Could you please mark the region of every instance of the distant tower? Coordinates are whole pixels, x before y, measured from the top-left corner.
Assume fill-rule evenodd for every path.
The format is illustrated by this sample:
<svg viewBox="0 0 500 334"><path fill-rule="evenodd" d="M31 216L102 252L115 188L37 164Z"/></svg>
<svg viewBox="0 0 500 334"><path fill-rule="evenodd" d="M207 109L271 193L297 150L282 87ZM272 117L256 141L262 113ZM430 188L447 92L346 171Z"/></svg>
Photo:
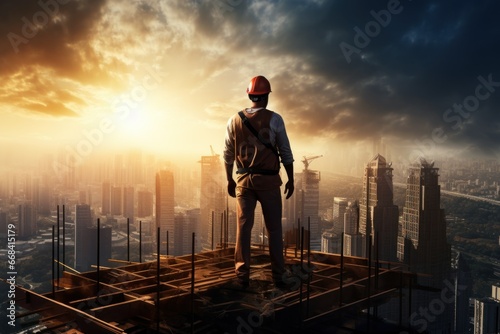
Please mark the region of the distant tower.
<svg viewBox="0 0 500 334"><path fill-rule="evenodd" d="M319 205L319 193L320 171L309 169L310 161L321 157L323 156L313 156L311 157L305 157L302 161L304 165L301 175L297 178L297 182L296 186L297 190L295 207L297 212L296 217L301 219L301 225L307 229L308 225L308 221L310 221L310 230L311 250L321 250L321 240L322 238L320 228Z"/></svg>
<svg viewBox="0 0 500 334"><path fill-rule="evenodd" d="M18 217L19 227L18 236L21 238L30 238L36 234L36 211L31 203L23 203L18 206Z"/></svg>
<svg viewBox="0 0 500 334"><path fill-rule="evenodd" d="M397 206L393 204L393 179L391 164L388 164L383 156L377 154L365 168L363 183L363 191L359 208L359 233L363 235L364 243L363 242L364 256L368 256L369 236L372 244L371 254L373 260L378 256L378 260L392 261L396 261L398 229L398 220L399 214Z"/></svg>
<svg viewBox="0 0 500 334"><path fill-rule="evenodd" d="M410 167L407 181L406 198L402 219L401 235L398 239L398 258L411 266L411 270L421 273L439 274L440 277L448 277L451 263L451 248L446 239L446 223L444 210L440 208L440 186L438 182L438 168L434 168L434 163L429 163L423 159Z"/></svg>
<svg viewBox="0 0 500 334"><path fill-rule="evenodd" d="M225 209L225 203L226 197L223 179L223 174L224 168L221 162L220 156L212 150L212 155L206 156L202 156L200 161L201 165L201 182L200 205L200 227L198 230L205 249L211 249L212 237L214 241L214 248L220 239L220 225L221 215ZM213 228L212 227L212 212L214 217Z"/></svg>
<svg viewBox="0 0 500 334"><path fill-rule="evenodd" d="M169 233L169 255L170 253L170 249L175 249L175 241L173 237L175 234L175 222L174 209L175 205L174 196L174 179L173 172L165 170L162 170L156 173L156 228L160 227L160 232L161 243L167 243L167 230ZM161 247L162 249L166 249L166 244L165 247Z"/></svg>
<svg viewBox="0 0 500 334"><path fill-rule="evenodd" d="M344 230L344 214L346 210L348 205L348 201L346 198L336 197L335 197L333 201L333 232L338 235L342 235L341 234Z"/></svg>
<svg viewBox="0 0 500 334"><path fill-rule="evenodd" d="M148 217L153 215L153 193L149 191L145 190L142 190L137 192L138 196L138 209L137 216L140 218Z"/></svg>
<svg viewBox="0 0 500 334"><path fill-rule="evenodd" d="M500 326L500 301L495 299L491 297L476 299L474 301L474 334L485 334L498 333Z"/></svg>
<svg viewBox="0 0 500 334"><path fill-rule="evenodd" d="M454 328L454 334L468 334L470 329L469 316L469 300L472 294L472 285L473 283L471 270L462 254L458 252L455 262L455 289L454 293L455 301Z"/></svg>
<svg viewBox="0 0 500 334"><path fill-rule="evenodd" d="M122 187L120 186L115 186L111 188L111 214L114 215L122 215L123 211L122 210L122 202L123 204L122 195Z"/></svg>
<svg viewBox="0 0 500 334"><path fill-rule="evenodd" d="M123 216L130 219L130 220L131 225L134 221L134 203L135 205L134 196L134 187L130 186L127 186L123 188Z"/></svg>
<svg viewBox="0 0 500 334"><path fill-rule="evenodd" d="M75 262L75 269L79 271L86 271L90 269L90 264L96 262L89 259L87 252L89 248L88 241L88 235L87 231L92 225L92 215L90 205L83 204L81 205L76 205L75 214L75 250L74 254Z"/></svg>
<svg viewBox="0 0 500 334"><path fill-rule="evenodd" d="M356 256L360 257L363 256L362 250L362 246L364 241L363 236L359 232L359 206L357 201L349 202L344 214L344 255L349 256Z"/></svg>
<svg viewBox="0 0 500 334"><path fill-rule="evenodd" d="M409 169L407 178L406 199L401 220L400 233L398 237L398 259L408 265L410 271L420 274L414 283L423 289L414 289L412 295L411 312L415 312L423 305L428 305L434 300L440 300L442 291L454 290L451 275L451 246L447 243L446 232L446 223L444 210L440 208L440 186L438 182L438 168L434 168L434 163L428 163L424 158L417 163L413 164ZM434 321L427 323L425 329L432 333L440 330L453 331L453 303L447 303L439 313L435 315Z"/></svg>
<svg viewBox="0 0 500 334"><path fill-rule="evenodd" d="M107 215L111 213L111 185L109 181L104 181L102 185L102 201L101 212L103 215Z"/></svg>

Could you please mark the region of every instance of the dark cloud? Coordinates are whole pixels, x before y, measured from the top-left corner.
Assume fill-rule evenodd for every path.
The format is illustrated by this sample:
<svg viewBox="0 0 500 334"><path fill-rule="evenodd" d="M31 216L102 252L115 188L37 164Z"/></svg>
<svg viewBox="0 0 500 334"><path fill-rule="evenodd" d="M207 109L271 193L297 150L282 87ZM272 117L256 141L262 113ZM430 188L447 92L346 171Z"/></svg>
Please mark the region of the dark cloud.
<svg viewBox="0 0 500 334"><path fill-rule="evenodd" d="M488 148L496 148L499 142L500 104L500 87L481 103L477 112L470 117L470 122L461 131L454 131L442 115L455 103L461 103L470 95L474 95L479 76L486 77L491 74L495 82L500 82L500 64L496 58L500 50L499 2L486 0L473 2L463 0L454 2L392 1L283 1L277 2L245 1L231 13L221 18L208 11L198 11L199 32L209 38L217 35L216 23L221 21L232 26L226 33L234 53L257 55L271 59L285 59L293 57L297 62L275 76L272 83L276 89L276 97L289 114L289 127L303 136L329 136L347 140L359 140L383 137L410 141L432 135L433 130L440 127L451 135L446 145L466 145L488 152ZM364 45L356 42L355 26L365 32L370 23L379 28ZM387 15L390 3L399 3L390 18L383 17L387 24L375 24L374 12L380 16ZM348 62L340 47L341 42L347 43L361 51L353 53Z"/></svg>

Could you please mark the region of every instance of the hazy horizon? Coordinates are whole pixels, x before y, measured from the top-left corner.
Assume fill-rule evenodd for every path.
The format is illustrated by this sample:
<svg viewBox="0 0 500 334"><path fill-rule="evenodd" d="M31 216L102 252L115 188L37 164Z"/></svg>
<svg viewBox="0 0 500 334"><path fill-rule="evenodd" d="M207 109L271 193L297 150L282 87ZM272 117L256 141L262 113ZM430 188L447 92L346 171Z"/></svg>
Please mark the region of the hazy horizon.
<svg viewBox="0 0 500 334"><path fill-rule="evenodd" d="M126 3L111 0L79 1L48 0L4 2L0 6L0 56L0 77L3 83L0 89L0 152L3 170L37 162L40 153L79 152L85 158L132 148L193 163L202 155L210 155L210 145L218 155L222 153L225 126L229 117L239 110L250 105L245 90L251 77L262 74L272 82L269 108L283 115L297 165L304 156L324 155L311 165L321 170L341 170L346 161L369 161L375 151L387 155L389 160L405 164L422 155L430 159L463 158L499 159L500 125L500 64L497 59L499 30L496 17L500 4L491 1L442 3L426 3L394 0L363 3L322 1L318 0L269 2L261 1L168 1L156 0Z"/></svg>

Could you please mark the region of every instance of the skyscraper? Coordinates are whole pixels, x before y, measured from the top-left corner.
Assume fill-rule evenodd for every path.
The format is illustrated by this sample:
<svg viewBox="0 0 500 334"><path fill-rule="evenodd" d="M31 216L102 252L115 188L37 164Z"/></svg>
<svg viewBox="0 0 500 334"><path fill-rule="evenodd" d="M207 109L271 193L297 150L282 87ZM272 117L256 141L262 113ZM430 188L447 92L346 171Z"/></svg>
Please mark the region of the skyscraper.
<svg viewBox="0 0 500 334"><path fill-rule="evenodd" d="M333 232L338 235L341 235L342 232L344 232L344 214L348 205L348 201L346 198L338 197L334 197L333 204Z"/></svg>
<svg viewBox="0 0 500 334"><path fill-rule="evenodd" d="M200 229L196 234L201 234L201 238L205 249L211 249L211 241L213 237L215 245L220 239L220 218L225 208L225 200L226 198L223 180L223 168L219 155L213 153L211 156L201 156L201 182L200 205ZM212 211L214 220L212 227Z"/></svg>
<svg viewBox="0 0 500 334"><path fill-rule="evenodd" d="M27 238L31 237L36 234L36 213L35 209L31 203L23 203L18 206L18 215L19 229L18 236L21 238Z"/></svg>
<svg viewBox="0 0 500 334"><path fill-rule="evenodd" d="M388 164L383 156L377 154L367 165L365 169L363 181L363 191L359 208L359 233L362 234L364 242L363 247L364 255L368 256L369 236L371 239L371 257L378 256L378 260L392 261L396 261L398 230L398 220L399 214L397 206L393 204L393 177L392 173L393 169L390 163Z"/></svg>
<svg viewBox="0 0 500 334"><path fill-rule="evenodd" d="M130 223L133 223L135 215L134 214L134 187L130 186L127 186L123 188L123 214L125 218L129 218L130 219Z"/></svg>
<svg viewBox="0 0 500 334"><path fill-rule="evenodd" d="M470 326L469 319L469 300L472 294L472 275L471 270L462 254L459 252L455 260L455 289L454 293L455 301L454 324L454 334L465 334L469 333Z"/></svg>
<svg viewBox="0 0 500 334"><path fill-rule="evenodd" d="M414 272L435 274L442 278L447 277L450 271L451 259L451 249L446 238L446 223L444 210L440 208L440 186L438 182L438 168L434 168L434 163L429 163L423 159L419 163L413 164L409 169L409 174L407 179L406 198L402 219L401 234L398 238L398 259L410 265Z"/></svg>
<svg viewBox="0 0 500 334"><path fill-rule="evenodd" d="M349 202L344 214L344 255L349 256L356 256L360 257L363 256L362 249L363 241L363 236L359 232L359 206L357 201Z"/></svg>
<svg viewBox="0 0 500 334"><path fill-rule="evenodd" d="M424 158L417 163L411 165L408 172L405 202L398 240L398 259L406 264L411 272L415 272L420 274L417 278L416 286L421 287L413 291L411 300L410 313L416 313L422 305L428 305L435 300L441 300L444 293L455 289L451 275L451 248L446 239L446 223L444 210L440 208L440 186L438 182L438 168L434 168L434 163L429 163ZM432 333L442 331L453 331L453 323L454 297L449 302L444 303L440 312L433 315L433 321L426 323L425 329Z"/></svg>
<svg viewBox="0 0 500 334"><path fill-rule="evenodd" d="M104 181L102 185L102 195L101 199L102 199L101 213L104 215L110 214L111 212L111 185L109 181Z"/></svg>
<svg viewBox="0 0 500 334"><path fill-rule="evenodd" d="M476 299L474 301L474 334L485 334L498 333L500 326L500 301L495 299L491 297Z"/></svg>
<svg viewBox="0 0 500 334"><path fill-rule="evenodd" d="M75 260L75 269L79 271L85 271L90 269L90 260L88 257L87 251L89 248L87 237L87 231L92 225L92 217L90 205L84 204L76 205L75 214L75 250L74 254Z"/></svg>
<svg viewBox="0 0 500 334"><path fill-rule="evenodd" d="M310 244L311 250L321 250L321 237L319 210L319 192L320 172L316 170L312 170L308 168L311 160L318 158L319 156L314 157L305 157L302 161L304 164L304 169L296 178L296 194L294 194L296 201L295 207L297 212L296 217L300 218L302 226L308 227L308 222L310 222Z"/></svg>
<svg viewBox="0 0 500 334"><path fill-rule="evenodd" d="M120 186L115 186L111 188L111 214L114 215L122 215L123 212L122 207L123 202L122 195L122 187Z"/></svg>
<svg viewBox="0 0 500 334"><path fill-rule="evenodd" d="M175 205L174 196L174 177L172 171L162 170L156 173L156 227L160 229L160 233L161 243L167 242L167 230L169 233L169 249L175 249L175 241L173 237L175 234L175 223L174 209ZM162 251L166 250L166 246L162 247Z"/></svg>
<svg viewBox="0 0 500 334"><path fill-rule="evenodd" d="M137 192L138 198L138 209L137 216L140 218L148 217L153 215L153 193L149 191L145 190L142 190Z"/></svg>

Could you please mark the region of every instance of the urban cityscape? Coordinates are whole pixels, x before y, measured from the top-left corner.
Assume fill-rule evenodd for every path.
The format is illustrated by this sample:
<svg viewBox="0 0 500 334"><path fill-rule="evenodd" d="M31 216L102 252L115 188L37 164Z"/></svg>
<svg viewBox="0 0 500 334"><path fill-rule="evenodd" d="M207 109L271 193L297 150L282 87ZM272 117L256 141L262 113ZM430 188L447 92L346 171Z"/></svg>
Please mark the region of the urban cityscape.
<svg viewBox="0 0 500 334"><path fill-rule="evenodd" d="M400 0L361 1L167 0L19 0L0 2L0 254L0 333L106 334L111 333L239 334L266 333L500 334L500 61L499 0L422 1Z"/></svg>
<svg viewBox="0 0 500 334"><path fill-rule="evenodd" d="M395 168L383 155L376 153L367 161L362 175L348 176L314 169L314 163L324 155L305 156L294 164L298 167L295 177L296 194L289 200L285 200L282 220L285 244L295 244L297 236L297 223L303 225L309 234L309 250L349 257L372 258L385 264L380 267L403 264L408 272L418 273L410 301L403 313L410 314L404 325L417 332L439 332L468 333L479 328L486 334L496 327L499 285L495 283L500 271L498 259L500 234L498 227L481 236L471 230L463 232L452 231L450 224L469 219L460 212L447 212L443 207L443 198L464 200L473 204L482 201L497 211L500 204L498 179L500 164L490 161L471 163L448 161L441 164L421 158L406 169L406 183L395 183ZM16 284L42 294L51 292L51 249L57 239L57 277L65 271L86 272L96 270L96 258L100 259L100 266L113 267L122 263L154 261L157 248L163 255L174 257L189 255L193 250L197 253L209 252L234 243L236 234L235 201L226 194L222 157L211 148L195 162L196 169L181 168L166 160L159 160L138 150L133 150L80 165L71 164L71 156L62 154L55 160L50 156L44 156L33 171L3 173L0 179L0 236L6 241L13 229L16 237L15 247L2 249L2 255L7 258L10 249L14 249L18 273ZM267 236L261 211L258 206L252 236L252 244L265 246ZM377 307L377 316L389 322L397 322L398 307L394 298ZM65 173L55 173L61 166L66 166ZM163 241L157 245L157 228ZM96 230L99 221L99 250ZM477 241L478 247L466 247ZM193 246L191 237L193 232L196 238Z"/></svg>

